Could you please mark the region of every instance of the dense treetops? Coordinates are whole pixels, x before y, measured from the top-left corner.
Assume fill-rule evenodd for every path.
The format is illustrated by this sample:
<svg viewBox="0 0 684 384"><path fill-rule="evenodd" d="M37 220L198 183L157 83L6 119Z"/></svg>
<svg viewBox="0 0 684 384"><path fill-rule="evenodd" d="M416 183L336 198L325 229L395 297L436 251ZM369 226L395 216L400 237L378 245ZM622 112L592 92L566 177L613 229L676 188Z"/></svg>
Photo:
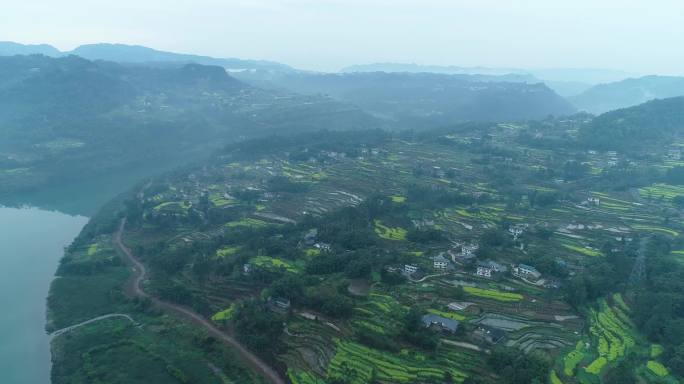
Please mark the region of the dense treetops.
<svg viewBox="0 0 684 384"><path fill-rule="evenodd" d="M609 112L599 116L594 119L580 130L580 140L586 144L601 149L634 149L638 147L642 148L646 145L666 142L682 134L681 130L684 126L684 97L673 98L651 101L638 106Z"/></svg>

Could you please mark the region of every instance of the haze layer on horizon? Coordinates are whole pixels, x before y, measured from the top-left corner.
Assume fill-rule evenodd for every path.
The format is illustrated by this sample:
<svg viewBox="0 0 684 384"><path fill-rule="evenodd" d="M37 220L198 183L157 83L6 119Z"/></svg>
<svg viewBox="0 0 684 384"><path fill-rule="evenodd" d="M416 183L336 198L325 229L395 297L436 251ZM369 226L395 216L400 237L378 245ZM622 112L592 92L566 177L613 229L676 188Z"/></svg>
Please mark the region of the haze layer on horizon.
<svg viewBox="0 0 684 384"><path fill-rule="evenodd" d="M668 74L684 74L684 50L680 49L684 40L683 2L676 0L647 1L625 0L525 0L505 2L498 0L119 0L115 2L99 0L39 0L4 4L0 17L0 39L28 43L49 43L65 51L81 44L103 42L138 44L169 51L217 56L275 60L303 69L334 71L348 65L381 62L393 62L443 65L521 68L611 68L637 73Z"/></svg>

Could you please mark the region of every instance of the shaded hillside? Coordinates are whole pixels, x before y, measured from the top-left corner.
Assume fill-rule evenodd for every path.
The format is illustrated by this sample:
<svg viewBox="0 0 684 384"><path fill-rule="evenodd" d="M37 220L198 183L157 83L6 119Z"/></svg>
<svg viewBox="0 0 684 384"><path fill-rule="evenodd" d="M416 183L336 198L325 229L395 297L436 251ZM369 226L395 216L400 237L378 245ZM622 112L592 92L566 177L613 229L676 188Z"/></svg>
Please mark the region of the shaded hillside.
<svg viewBox="0 0 684 384"><path fill-rule="evenodd" d="M379 126L378 121L356 107L321 96L301 96L290 93L262 90L243 83L230 76L221 67L190 64L175 68L154 68L139 66L126 66L109 62L93 62L74 56L51 58L43 56L0 57L0 195L68 182L80 181L129 169L164 169L204 157L213 149L237 139L275 133L304 132L308 130L374 128Z"/></svg>
<svg viewBox="0 0 684 384"><path fill-rule="evenodd" d="M503 121L531 119L572 113L574 109L569 103L542 84L529 84L518 82L497 82L497 77L490 76L446 75L423 73L361 73L327 74L297 72L283 73L255 71L236 74L238 78L258 86L289 90L305 94L324 94L353 103L400 128L424 128L466 121Z"/></svg>
<svg viewBox="0 0 684 384"><path fill-rule="evenodd" d="M617 82L597 85L574 97L569 99L578 109L593 113L601 113L613 110L637 105L658 98L664 98L680 96L684 95L684 77L662 76L647 76L645 77L628 79Z"/></svg>
<svg viewBox="0 0 684 384"><path fill-rule="evenodd" d="M586 144L594 148L618 149L627 150L633 149L648 150L648 145L671 144L674 140L684 138L684 97L678 97L660 100L654 100L638 106L617 110L600 115L580 130L580 140Z"/></svg>

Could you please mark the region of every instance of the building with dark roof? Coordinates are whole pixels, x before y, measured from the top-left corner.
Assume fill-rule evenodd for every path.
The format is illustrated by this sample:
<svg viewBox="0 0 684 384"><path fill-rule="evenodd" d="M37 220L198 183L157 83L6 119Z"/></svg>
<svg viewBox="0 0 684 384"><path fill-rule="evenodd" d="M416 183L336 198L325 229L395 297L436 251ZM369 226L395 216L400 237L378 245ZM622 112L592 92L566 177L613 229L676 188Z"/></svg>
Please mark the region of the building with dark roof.
<svg viewBox="0 0 684 384"><path fill-rule="evenodd" d="M449 332L454 333L457 331L459 325L458 321L450 319L440 316L433 314L425 314L421 319L423 323L426 328L436 328L440 330Z"/></svg>

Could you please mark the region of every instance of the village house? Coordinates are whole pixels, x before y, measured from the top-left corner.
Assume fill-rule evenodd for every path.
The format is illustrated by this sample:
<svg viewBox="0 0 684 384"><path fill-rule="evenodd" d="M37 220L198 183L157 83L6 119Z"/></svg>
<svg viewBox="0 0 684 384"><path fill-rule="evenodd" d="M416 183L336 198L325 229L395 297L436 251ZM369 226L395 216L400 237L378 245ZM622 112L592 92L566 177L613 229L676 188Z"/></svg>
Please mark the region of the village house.
<svg viewBox="0 0 684 384"><path fill-rule="evenodd" d="M491 278L492 274L492 272L491 268L484 266L482 266L478 265L476 271L476 275L481 277L490 278Z"/></svg>
<svg viewBox="0 0 684 384"><path fill-rule="evenodd" d="M243 264L243 270L244 274L248 275L249 274L252 272L252 265L248 263L244 263L246 264Z"/></svg>
<svg viewBox="0 0 684 384"><path fill-rule="evenodd" d="M588 203L591 204L598 206L600 205L600 199L597 197L596 197L590 196L592 197L588 197L587 200Z"/></svg>
<svg viewBox="0 0 684 384"><path fill-rule="evenodd" d="M426 328L436 329L445 332L454 333L458 330L459 323L458 321L450 319L440 316L432 314L427 314L422 316L421 320Z"/></svg>
<svg viewBox="0 0 684 384"><path fill-rule="evenodd" d="M520 264L513 268L513 274L514 276L528 280L537 280L541 277L541 273L537 271L534 267L524 264Z"/></svg>
<svg viewBox="0 0 684 384"><path fill-rule="evenodd" d="M416 273L419 269L419 267L415 265L410 264L406 264L405 266L404 264L404 273L408 275L410 275Z"/></svg>
<svg viewBox="0 0 684 384"><path fill-rule="evenodd" d="M315 245L314 243L314 248L319 249L324 252L330 252L331 247L330 244L326 243L316 243Z"/></svg>
<svg viewBox="0 0 684 384"><path fill-rule="evenodd" d="M453 248L447 252L451 258L453 262L464 262L473 258L476 256L475 253L480 247L476 244L468 244L457 242L459 243L455 243Z"/></svg>
<svg viewBox="0 0 684 384"><path fill-rule="evenodd" d="M517 225L510 226L508 229L509 234L513 235L514 240L517 240L519 236L521 236L524 232L525 227L526 229L526 225L517 224Z"/></svg>
<svg viewBox="0 0 684 384"><path fill-rule="evenodd" d="M470 244L468 245L463 245L461 248L461 254L465 256L474 256L476 251L480 248L478 244Z"/></svg>
<svg viewBox="0 0 684 384"><path fill-rule="evenodd" d="M447 270L449 266L450 262L448 259L443 256L443 253L441 253L433 259L433 265L434 269L439 270Z"/></svg>
<svg viewBox="0 0 684 384"><path fill-rule="evenodd" d="M494 261L488 260L484 261L478 262L476 270L476 275L482 277L491 278L493 274L506 272L508 269L503 265Z"/></svg>

